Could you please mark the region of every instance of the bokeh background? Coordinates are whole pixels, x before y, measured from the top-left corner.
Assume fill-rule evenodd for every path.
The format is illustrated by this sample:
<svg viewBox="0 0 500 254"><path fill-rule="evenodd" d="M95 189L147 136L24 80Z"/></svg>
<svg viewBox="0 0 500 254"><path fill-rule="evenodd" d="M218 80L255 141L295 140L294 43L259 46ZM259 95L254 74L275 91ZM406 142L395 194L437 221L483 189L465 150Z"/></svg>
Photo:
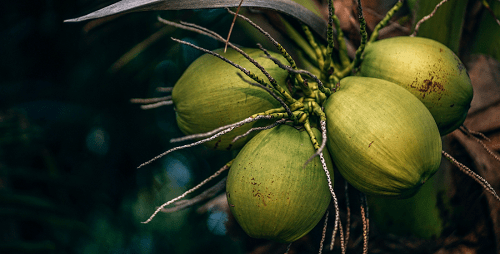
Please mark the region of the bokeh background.
<svg viewBox="0 0 500 254"><path fill-rule="evenodd" d="M164 11L139 12L80 23L62 23L66 19L78 17L112 3L105 0L45 0L33 1L21 0L0 2L0 253L284 253L286 245L249 239L240 232L220 199L174 213L161 213L149 224L141 224L159 205L175 197L209 176L233 157L233 153L217 152L200 147L175 152L145 167L137 169L138 165L174 146L168 140L182 135L175 123L175 112L172 105L150 110L141 110L137 104L130 103L130 99L164 96L155 88L173 86L184 70L201 52L170 41L170 35L210 49L224 47L219 43L199 35L166 27L157 21L158 15L171 20L182 20L204 25L226 36L232 17L222 10ZM442 177L449 185L440 217L446 224L440 226L439 234L425 240L409 235L388 234L374 223L370 249L375 253L496 253L500 237L499 206L472 180L456 170ZM468 6L460 42L451 43L467 65L474 83L482 93L475 102L475 111L468 123L493 139L487 146L498 150L500 141L499 42L494 20L472 0L459 2ZM469 166L480 170L498 191L500 184L497 162L480 152L484 148L454 132L446 141L447 149ZM346 35L355 47L359 37L353 1L339 1L336 7ZM395 1L363 1L368 5L365 13L371 29ZM316 253L322 229L318 227L297 243L290 253ZM402 8L400 23L393 23L381 36L386 37L408 34L411 27L411 10ZM237 25L231 39L239 45L252 46L262 37L249 34L244 26ZM358 212L353 217L353 253L359 253L361 244L360 218ZM497 57L473 57L472 53L488 54ZM279 34L273 33L286 46L290 46ZM272 14L260 24L272 21ZM341 207L343 218L345 222L345 207Z"/></svg>

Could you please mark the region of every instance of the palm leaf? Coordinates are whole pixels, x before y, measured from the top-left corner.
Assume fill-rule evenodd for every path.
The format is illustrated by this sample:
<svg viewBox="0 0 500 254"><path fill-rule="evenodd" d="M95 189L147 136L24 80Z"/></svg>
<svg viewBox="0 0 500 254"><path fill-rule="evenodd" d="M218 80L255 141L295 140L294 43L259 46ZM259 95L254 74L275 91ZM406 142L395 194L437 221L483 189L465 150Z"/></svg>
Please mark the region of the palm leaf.
<svg viewBox="0 0 500 254"><path fill-rule="evenodd" d="M174 10L197 9L222 8L227 7L236 7L240 4L240 0L152 0L122 0L86 15L76 18L64 20L67 22L78 22L87 20L100 18L116 14L142 11L161 10ZM325 37L327 24L317 9L311 4L306 7L292 0L244 0L242 6L247 7L255 7L273 10L282 13L287 14L309 26L310 28L323 37Z"/></svg>

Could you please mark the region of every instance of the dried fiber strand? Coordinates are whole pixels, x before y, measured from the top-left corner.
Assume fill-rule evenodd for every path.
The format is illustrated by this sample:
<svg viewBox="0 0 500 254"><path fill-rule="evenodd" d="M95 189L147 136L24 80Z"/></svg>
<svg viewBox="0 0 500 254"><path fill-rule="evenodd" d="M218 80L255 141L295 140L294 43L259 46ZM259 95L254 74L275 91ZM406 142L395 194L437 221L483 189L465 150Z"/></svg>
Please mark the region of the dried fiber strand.
<svg viewBox="0 0 500 254"><path fill-rule="evenodd" d="M231 43L227 42L229 46L235 50L242 55L259 69L273 85L273 86L277 86L278 85L275 79L269 74L265 68L252 58L245 52ZM217 34L217 33L206 28L195 24L184 22L181 21L181 24L189 26L211 34L217 38L220 41L225 42L224 38Z"/></svg>
<svg viewBox="0 0 500 254"><path fill-rule="evenodd" d="M243 76L239 73L236 74L242 79L242 80L251 85L259 87L263 89L269 93L272 97L278 101L285 110L287 112L289 119L294 119L293 113L292 112L285 102L272 91L269 88L258 83L256 83L245 80Z"/></svg>
<svg viewBox="0 0 500 254"><path fill-rule="evenodd" d="M213 186L191 199L187 200L180 200L174 203L175 207L169 208L163 208L162 207L161 212L167 213L170 213L182 210L190 207L200 202L213 197L216 195L225 188L226 184L226 181L227 177L223 177L225 178L223 179Z"/></svg>
<svg viewBox="0 0 500 254"><path fill-rule="evenodd" d="M462 125L461 127L460 125L460 129L463 133L468 134L473 134L471 135L482 137L480 138L484 139L489 142L492 140L487 137L483 133L471 130L464 125Z"/></svg>
<svg viewBox="0 0 500 254"><path fill-rule="evenodd" d="M255 28L270 40L273 45L278 49L287 60L293 68L297 68L295 61L292 58L288 53L281 45L281 44L276 41L270 34L263 29L248 18L243 15L239 14L236 14ZM230 13L234 15L237 15L233 12L227 8L225 9Z"/></svg>
<svg viewBox="0 0 500 254"><path fill-rule="evenodd" d="M500 162L500 157L497 156L491 149L487 147L485 143L475 136L472 134L481 134L485 139L490 140L490 139L485 136L484 135L484 134L477 132L472 133L471 131L464 126L461 126L460 129L463 132L469 137L473 139L478 143L486 150L488 154L494 158L496 160Z"/></svg>
<svg viewBox="0 0 500 254"><path fill-rule="evenodd" d="M185 192L181 195L165 203L156 209L154 213L145 221L140 223L146 224L150 222L163 208L183 198L187 195L198 189L208 182L216 177L229 168L232 162L231 160L230 162L225 165L217 171L212 175L194 187Z"/></svg>
<svg viewBox="0 0 500 254"><path fill-rule="evenodd" d="M172 99L172 96L163 96L163 97L145 98L134 98L130 100L131 103L138 104L149 104L163 101L167 101Z"/></svg>
<svg viewBox="0 0 500 254"><path fill-rule="evenodd" d="M436 5L434 9L429 15L425 16L420 20L416 24L414 32L409 36L414 37L415 37L418 32L419 29L422 23L426 21L434 16L438 8L442 6L442 5L448 1L449 0L442 0L441 2Z"/></svg>
<svg viewBox="0 0 500 254"><path fill-rule="evenodd" d="M212 136L205 139L199 141L170 149L165 152L138 166L138 168L140 168L151 163L156 160L174 151L175 151L195 146L215 139L216 138L225 134L246 123L250 122L255 121L257 117L254 118L250 117L246 119L237 123L240 125L235 125L233 124L229 127L219 132Z"/></svg>
<svg viewBox="0 0 500 254"><path fill-rule="evenodd" d="M351 213L349 196L348 189L348 184L347 180L344 179L344 184L346 203L346 218L347 216L346 223L346 235L345 240L346 246L347 246L350 235L350 227Z"/></svg>
<svg viewBox="0 0 500 254"><path fill-rule="evenodd" d="M326 236L327 226L328 224L329 210L327 210L325 216L325 218L323 228L322 235L319 248L319 254L321 254L323 251L324 243Z"/></svg>
<svg viewBox="0 0 500 254"><path fill-rule="evenodd" d="M442 151L442 155L449 160L452 164L456 166L463 172L471 177L477 182L486 190L492 194L498 201L500 201L500 197L499 197L494 189L486 180L470 169L458 161L450 155L444 151Z"/></svg>
<svg viewBox="0 0 500 254"><path fill-rule="evenodd" d="M173 89L173 87L158 87L157 86L156 91L161 92L171 92Z"/></svg>
<svg viewBox="0 0 500 254"><path fill-rule="evenodd" d="M363 254L367 254L368 252L368 243L369 231L369 227L368 225L369 223L367 210L365 213L365 208L367 208L366 199L366 195L365 197L363 193L360 193L361 204L360 205L361 214L363 225Z"/></svg>
<svg viewBox="0 0 500 254"><path fill-rule="evenodd" d="M242 138L247 136L252 132L262 130L270 129L276 127L277 125L285 123L285 121L288 119L281 119L270 125L261 127L254 127L249 130L245 133L237 136L232 140L232 144L233 143Z"/></svg>
<svg viewBox="0 0 500 254"><path fill-rule="evenodd" d="M145 110L157 108L163 106L169 105L173 105L173 101L171 100L167 100L169 101L163 101L155 103L143 105L140 106L141 109Z"/></svg>
<svg viewBox="0 0 500 254"><path fill-rule="evenodd" d="M172 143L180 142L190 140L202 138L211 136L224 130L228 128L241 126L241 125L262 119L270 119L273 117L269 115L258 115L260 116L253 117L249 117L241 121L235 123L220 127L211 131L204 133L195 134L182 137L169 140Z"/></svg>

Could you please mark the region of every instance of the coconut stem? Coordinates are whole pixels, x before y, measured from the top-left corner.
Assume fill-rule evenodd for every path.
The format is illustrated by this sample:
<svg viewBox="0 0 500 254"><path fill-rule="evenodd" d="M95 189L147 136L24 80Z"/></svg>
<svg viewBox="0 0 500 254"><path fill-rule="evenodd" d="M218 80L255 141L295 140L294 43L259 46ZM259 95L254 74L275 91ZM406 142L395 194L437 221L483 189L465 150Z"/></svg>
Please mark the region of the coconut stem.
<svg viewBox="0 0 500 254"><path fill-rule="evenodd" d="M297 69L297 66L295 62L291 56L282 45L277 42L269 33L264 30L259 26L246 17L240 14L236 14L227 8L226 9L232 14L233 14L237 15L246 21L269 39L273 44L285 58L293 69ZM295 74L295 77L300 86L304 81L300 74Z"/></svg>
<svg viewBox="0 0 500 254"><path fill-rule="evenodd" d="M271 96L277 100L285 110L287 112L289 119L294 120L294 116L291 111L290 109L284 101L280 98L272 91L269 88L258 83L256 83L245 80L243 76L239 73L236 74L245 82L251 85L259 87L263 89L268 92Z"/></svg>
<svg viewBox="0 0 500 254"><path fill-rule="evenodd" d="M362 5L361 4L361 0L358 0L358 17L360 24L361 43L356 52L355 58L352 64L352 69L355 70L358 68L361 62L361 57L366 45L367 39L367 33L366 29L367 25L363 15Z"/></svg>
<svg viewBox="0 0 500 254"><path fill-rule="evenodd" d="M345 68L350 65L350 60L347 53L347 48L342 29L340 27L340 22L338 18L335 14L335 10L333 0L328 0L329 18L327 34L328 42L327 52L333 52L334 45L333 24L337 32L337 39L339 51L339 56L342 67ZM326 54L331 57L331 53ZM328 51L329 47L332 51Z"/></svg>
<svg viewBox="0 0 500 254"><path fill-rule="evenodd" d="M385 27L396 12L400 9L403 4L403 0L399 0L387 13L385 17L375 26L374 31L373 31L367 44L369 44L377 40L379 33L380 30Z"/></svg>
<svg viewBox="0 0 500 254"><path fill-rule="evenodd" d="M187 195L193 192L201 187L205 184L219 175L224 171L230 168L231 165L233 161L232 159L231 161L227 163L221 168L212 175L204 180L200 183L194 187L185 192L181 195L163 204L155 210L155 212L145 221L140 223L146 224L150 222L159 212L167 206L183 198Z"/></svg>
<svg viewBox="0 0 500 254"><path fill-rule="evenodd" d="M323 53L321 49L316 42L313 35L308 26L304 25L302 25L302 28L304 32L309 43L314 50L318 63L319 68L322 69L324 68L325 61L323 55Z"/></svg>
<svg viewBox="0 0 500 254"><path fill-rule="evenodd" d="M481 186L491 194L499 201L500 201L500 197L499 197L494 189L486 180L470 169L466 166L459 162L454 158L450 155L444 151L442 151L442 155L449 160L452 164L456 166L463 172L468 175L481 185Z"/></svg>
<svg viewBox="0 0 500 254"><path fill-rule="evenodd" d="M281 68L290 72L297 74L302 74L307 75L316 81L318 85L318 89L322 92L326 94L327 96L331 95L331 90L323 85L322 81L316 76L308 71L307 70L295 69L290 66L287 66L282 63L277 59L271 56L266 49L263 48L261 44L257 44L262 51L266 54L266 56L270 59ZM313 95L312 91L310 91L310 93L305 95L311 97L313 96Z"/></svg>

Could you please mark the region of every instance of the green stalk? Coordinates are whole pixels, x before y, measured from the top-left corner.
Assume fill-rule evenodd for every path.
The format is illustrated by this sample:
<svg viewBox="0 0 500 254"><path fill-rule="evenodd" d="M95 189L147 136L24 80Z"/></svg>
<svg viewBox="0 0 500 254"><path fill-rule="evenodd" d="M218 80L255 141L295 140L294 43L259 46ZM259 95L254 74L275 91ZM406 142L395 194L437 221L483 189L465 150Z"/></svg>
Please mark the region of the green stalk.
<svg viewBox="0 0 500 254"><path fill-rule="evenodd" d="M400 9L403 4L403 0L399 0L387 13L385 17L377 24L368 42L368 44L372 43L373 42L378 38L379 32L381 29L385 27L396 12Z"/></svg>

